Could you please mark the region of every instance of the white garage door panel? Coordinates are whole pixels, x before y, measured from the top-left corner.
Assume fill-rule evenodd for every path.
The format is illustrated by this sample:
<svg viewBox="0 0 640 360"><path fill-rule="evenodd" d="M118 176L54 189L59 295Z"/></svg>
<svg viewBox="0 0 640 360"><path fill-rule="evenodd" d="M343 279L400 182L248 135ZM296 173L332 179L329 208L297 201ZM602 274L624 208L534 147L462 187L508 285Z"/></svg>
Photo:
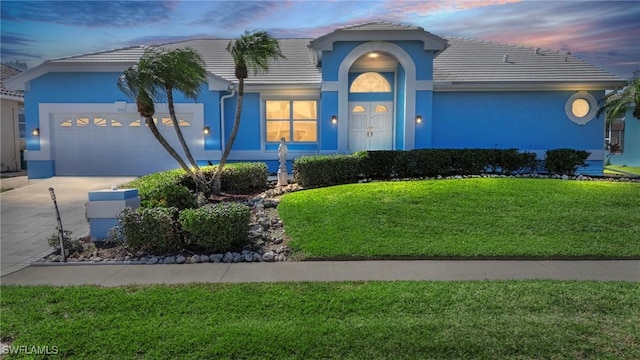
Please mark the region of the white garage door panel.
<svg viewBox="0 0 640 360"><path fill-rule="evenodd" d="M154 138L147 126L144 125L144 120L140 123L139 118L132 115L114 114L54 114L51 119L52 145L55 161L56 175L140 175L179 167L175 161ZM157 126L160 131L179 154L183 153L167 114L157 114ZM193 114L177 114L182 121L181 131L192 149L198 144L189 143L189 139L194 140L202 133L193 124Z"/></svg>

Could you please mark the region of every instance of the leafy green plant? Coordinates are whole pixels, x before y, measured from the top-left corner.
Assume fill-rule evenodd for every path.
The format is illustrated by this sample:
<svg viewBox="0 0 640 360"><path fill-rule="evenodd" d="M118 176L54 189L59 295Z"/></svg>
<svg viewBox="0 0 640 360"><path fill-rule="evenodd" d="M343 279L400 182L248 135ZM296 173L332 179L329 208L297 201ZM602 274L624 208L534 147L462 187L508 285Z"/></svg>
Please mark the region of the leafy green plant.
<svg viewBox="0 0 640 360"><path fill-rule="evenodd" d="M82 246L79 241L72 238L72 231L68 230L63 230L63 244L65 251L71 254L82 250ZM60 252L60 236L59 229L60 228L56 227L56 232L50 235L47 239L48 245L55 248Z"/></svg>
<svg viewBox="0 0 640 360"><path fill-rule="evenodd" d="M182 211L179 216L179 222L189 238L192 245L200 250L214 252L225 252L230 250L234 247L243 245L247 240L247 233L250 217L250 208L240 203L228 202L230 203L222 203L206 205L197 209L187 209Z"/></svg>
<svg viewBox="0 0 640 360"><path fill-rule="evenodd" d="M188 191L195 192L197 188L193 178L189 176L181 168L143 176L128 183L122 188L134 188L138 189L142 207L176 207L180 209L191 208L196 206L194 195L187 196ZM250 194L267 187L268 174L266 163L229 163L222 172L222 191L238 194ZM213 166L201 167L206 181L210 181L217 169ZM186 191L178 187L186 187Z"/></svg>
<svg viewBox="0 0 640 360"><path fill-rule="evenodd" d="M158 187L149 192L144 201L144 207L152 208L157 207L161 207L165 208L174 207L180 210L188 208L192 208L196 207L195 197L187 187L176 184L166 184L166 185Z"/></svg>
<svg viewBox="0 0 640 360"><path fill-rule="evenodd" d="M590 153L586 151L580 150L561 148L563 149L546 150L545 167L548 172L552 174L573 175L579 167L583 167L587 166L586 159L589 157Z"/></svg>
<svg viewBox="0 0 640 360"><path fill-rule="evenodd" d="M184 246L178 220L178 209L170 207L168 208L145 208L141 207L137 209L125 208L118 217L119 222L114 235L123 239L125 246L134 251L144 251L154 253L164 253L178 250Z"/></svg>
<svg viewBox="0 0 640 360"><path fill-rule="evenodd" d="M268 171L266 163L246 163L233 163L229 164L223 169L221 181L222 189L226 192L237 194L249 194L253 192L265 189L267 187Z"/></svg>

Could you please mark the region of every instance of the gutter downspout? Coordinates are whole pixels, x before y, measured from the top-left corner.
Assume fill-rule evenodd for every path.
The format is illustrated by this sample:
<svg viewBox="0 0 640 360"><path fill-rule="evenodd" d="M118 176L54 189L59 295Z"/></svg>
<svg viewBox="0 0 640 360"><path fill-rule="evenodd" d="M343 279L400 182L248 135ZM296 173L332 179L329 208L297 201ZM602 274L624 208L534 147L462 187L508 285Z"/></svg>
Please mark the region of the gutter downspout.
<svg viewBox="0 0 640 360"><path fill-rule="evenodd" d="M220 106L221 122L220 126L221 132L221 150L224 151L226 145L225 134L225 130L224 101L229 98L233 97L236 93L235 88L235 83L230 83L227 90L230 94L224 95L220 98Z"/></svg>

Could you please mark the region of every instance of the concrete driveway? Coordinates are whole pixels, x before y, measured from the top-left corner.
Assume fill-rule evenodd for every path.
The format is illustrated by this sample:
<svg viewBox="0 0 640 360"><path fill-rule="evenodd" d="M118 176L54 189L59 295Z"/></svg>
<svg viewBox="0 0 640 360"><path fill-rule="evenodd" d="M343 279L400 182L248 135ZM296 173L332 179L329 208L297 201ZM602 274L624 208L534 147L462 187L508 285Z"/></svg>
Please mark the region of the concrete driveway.
<svg viewBox="0 0 640 360"><path fill-rule="evenodd" d="M2 181L4 187L14 187L14 189L1 193L0 198L1 235L0 240L0 274L3 276L26 267L32 262L49 254L53 249L47 245L47 238L56 232L57 221L54 207L48 188L54 187L64 229L72 231L72 237L82 237L89 234L89 226L85 216L85 204L88 198L88 192L103 189L110 189L112 185L119 185L135 179L135 177L55 177L47 179L31 180L22 179L16 178Z"/></svg>

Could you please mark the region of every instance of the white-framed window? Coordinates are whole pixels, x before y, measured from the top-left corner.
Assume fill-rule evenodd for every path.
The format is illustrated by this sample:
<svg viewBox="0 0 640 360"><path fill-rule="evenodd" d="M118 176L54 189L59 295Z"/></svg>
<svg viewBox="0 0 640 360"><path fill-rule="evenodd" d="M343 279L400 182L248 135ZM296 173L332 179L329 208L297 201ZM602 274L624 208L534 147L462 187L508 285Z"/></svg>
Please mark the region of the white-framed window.
<svg viewBox="0 0 640 360"><path fill-rule="evenodd" d="M279 142L283 138L288 142L317 142L317 100L265 100L266 142Z"/></svg>
<svg viewBox="0 0 640 360"><path fill-rule="evenodd" d="M607 150L611 153L617 153L622 154L624 151L624 139L625 125L624 118L619 118L607 123L607 129L606 146Z"/></svg>
<svg viewBox="0 0 640 360"><path fill-rule="evenodd" d="M362 74L361 74L355 78L350 88L350 93L360 93L383 92L391 92L391 85L381 74L374 72L367 72Z"/></svg>
<svg viewBox="0 0 640 360"><path fill-rule="evenodd" d="M21 104L18 107L18 117L19 137L21 139L25 139L26 137L26 123L24 111L24 106L25 105Z"/></svg>

